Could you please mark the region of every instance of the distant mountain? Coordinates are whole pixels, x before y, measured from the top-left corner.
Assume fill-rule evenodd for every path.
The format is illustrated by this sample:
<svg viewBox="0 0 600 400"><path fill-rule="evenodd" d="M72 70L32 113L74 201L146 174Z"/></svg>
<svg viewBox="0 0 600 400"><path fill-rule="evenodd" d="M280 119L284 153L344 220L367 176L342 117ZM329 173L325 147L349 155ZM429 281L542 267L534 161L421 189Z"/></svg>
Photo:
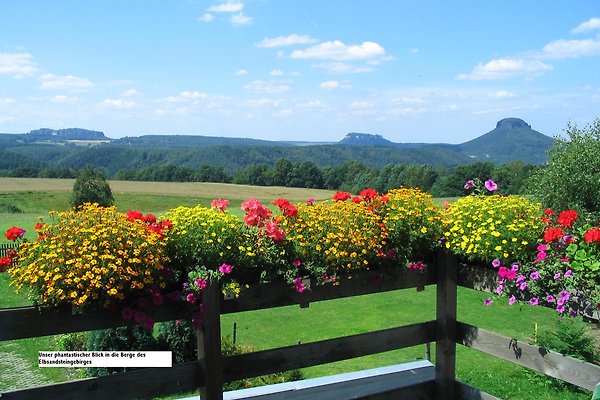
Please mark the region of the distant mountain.
<svg viewBox="0 0 600 400"><path fill-rule="evenodd" d="M54 130L54 129L43 128L41 129L33 130L26 134L24 140L28 142L35 141L40 141L59 142L71 140L82 140L91 141L100 140L102 141L111 140L105 136L103 132L77 128L71 128Z"/></svg>
<svg viewBox="0 0 600 400"><path fill-rule="evenodd" d="M364 146L394 146L394 143L386 139L382 136L373 134L350 132L338 143L343 145Z"/></svg>
<svg viewBox="0 0 600 400"><path fill-rule="evenodd" d="M497 164L501 164L516 160L521 160L533 164L541 164L546 162L547 158L547 152L554 142L552 138L532 129L530 125L518 118L506 118L498 122L495 129L475 139L456 146L457 151L477 161L491 161Z"/></svg>
<svg viewBox="0 0 600 400"><path fill-rule="evenodd" d="M373 167L400 163L437 166L446 168L477 161L487 161L498 164L518 160L533 164L542 164L546 162L548 149L553 145L553 139L534 130L525 121L515 118L507 118L498 122L495 129L473 140L460 144L426 143L394 143L379 135L351 132L338 143L281 142L251 139L184 135L148 135L115 139L107 138L102 132L76 128L55 130L51 129L38 129L25 134L0 134L0 170L21 167L45 168L52 167L77 169L89 164L104 168L110 175L122 169L135 169L161 165L172 165L190 168L197 168L202 165L221 166L230 174L255 162L272 166L279 157L294 162L310 161L320 167L331 167L354 159Z"/></svg>

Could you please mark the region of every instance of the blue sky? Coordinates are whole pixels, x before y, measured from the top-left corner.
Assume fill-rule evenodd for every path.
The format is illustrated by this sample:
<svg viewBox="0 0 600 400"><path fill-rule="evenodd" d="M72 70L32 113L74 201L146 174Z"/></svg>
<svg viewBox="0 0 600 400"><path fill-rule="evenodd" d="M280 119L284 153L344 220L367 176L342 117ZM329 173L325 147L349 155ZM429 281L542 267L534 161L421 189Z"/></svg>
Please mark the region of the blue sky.
<svg viewBox="0 0 600 400"><path fill-rule="evenodd" d="M540 1L292 0L129 0L125 1L59 0L1 0L0 11L0 133L20 133L43 127L56 128L78 127L102 131L111 138L149 134L189 134L281 140L338 141L349 132L379 133L391 141L461 143L492 130L499 119L518 116L549 137L561 133L569 122L584 126L600 116L600 3L596 1Z"/></svg>

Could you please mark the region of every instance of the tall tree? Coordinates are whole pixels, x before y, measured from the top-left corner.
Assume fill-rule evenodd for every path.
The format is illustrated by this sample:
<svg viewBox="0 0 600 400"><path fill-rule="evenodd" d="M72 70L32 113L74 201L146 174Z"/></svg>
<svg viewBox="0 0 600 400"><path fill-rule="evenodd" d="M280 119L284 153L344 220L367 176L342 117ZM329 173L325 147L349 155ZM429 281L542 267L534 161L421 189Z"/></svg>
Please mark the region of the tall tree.
<svg viewBox="0 0 600 400"><path fill-rule="evenodd" d="M71 200L71 206L77 207L85 203L98 203L99 205L104 207L113 205L114 200L111 189L106 179L106 177L102 172L95 170L93 166L88 165L78 172L73 188Z"/></svg>

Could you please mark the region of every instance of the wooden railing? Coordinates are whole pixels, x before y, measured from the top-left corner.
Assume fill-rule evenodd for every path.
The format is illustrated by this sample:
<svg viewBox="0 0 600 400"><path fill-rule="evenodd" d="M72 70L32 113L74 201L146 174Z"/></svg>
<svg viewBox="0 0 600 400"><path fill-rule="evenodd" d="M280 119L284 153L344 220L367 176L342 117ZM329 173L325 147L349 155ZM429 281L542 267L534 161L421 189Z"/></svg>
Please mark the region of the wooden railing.
<svg viewBox="0 0 600 400"><path fill-rule="evenodd" d="M411 272L394 279L375 280L367 273L336 286L317 286L302 294L297 293L284 284L257 284L244 291L240 299L224 300L217 285L207 288L202 295L206 309L203 327L198 333L198 361L175 365L171 368L147 368L119 374L6 392L1 394L1 400L10 399L128 399L154 397L173 393L200 389L202 400L223 399L222 383L283 371L328 363L432 342L436 342L435 383L406 389L405 398L437 399L493 399L494 397L456 381L456 343L461 344L563 380L589 390L600 380L600 367L586 363L460 322L456 320L457 284L485 290L486 280L494 281L480 269L462 269L459 275L457 259L450 254L440 253L436 262L422 273ZM226 357L221 354L220 315L297 304L304 308L312 302L408 288L437 284L436 320L355 335ZM70 310L25 308L0 309L0 341L122 326L126 323L114 313L100 312L93 315L72 315ZM156 322L187 318L189 312L184 304L176 303L155 308L152 315ZM376 398L402 398L398 392Z"/></svg>

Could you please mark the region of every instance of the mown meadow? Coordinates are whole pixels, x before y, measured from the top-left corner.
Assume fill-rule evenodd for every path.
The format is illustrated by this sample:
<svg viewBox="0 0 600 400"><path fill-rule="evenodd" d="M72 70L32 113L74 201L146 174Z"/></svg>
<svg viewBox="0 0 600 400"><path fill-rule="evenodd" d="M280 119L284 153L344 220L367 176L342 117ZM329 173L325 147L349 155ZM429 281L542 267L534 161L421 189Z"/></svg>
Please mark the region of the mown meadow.
<svg viewBox="0 0 600 400"><path fill-rule="evenodd" d="M433 319L435 312L435 290L403 290L358 297L313 303L306 310L295 306L221 316L223 335L233 335L233 323L237 326L236 337L238 343L252 347L258 350L348 335ZM158 183L113 181L111 185L115 199L115 204L120 211L135 209L160 215L177 206L209 205L214 198L221 197L230 199L230 210L241 215L240 205L246 198L255 197L268 204L277 198L284 197L293 202L302 202L309 198L330 199L334 192L316 190L216 184ZM457 361L458 379L504 399L589 399L591 394L569 388L527 370L459 346ZM494 304L493 308L482 306L487 294L459 287L458 319L523 341L534 342L536 334L536 325L539 332L553 330L560 316L552 309L522 305ZM15 224L33 232L33 225L50 210L65 210L69 208L71 180L22 179L0 178L0 204L16 206L22 213L0 213L0 230L4 231ZM33 376L31 383L57 382L71 377L73 371L37 367L37 350L54 350L54 337L44 337L0 343L0 365L6 372L17 359L25 372ZM301 372L306 378L377 367L425 358L425 346L417 346L408 349L305 369ZM8 284L9 276L0 273L0 307L13 307L29 304L24 296L15 294ZM23 384L17 375L2 373L0 377L0 391L16 388Z"/></svg>

